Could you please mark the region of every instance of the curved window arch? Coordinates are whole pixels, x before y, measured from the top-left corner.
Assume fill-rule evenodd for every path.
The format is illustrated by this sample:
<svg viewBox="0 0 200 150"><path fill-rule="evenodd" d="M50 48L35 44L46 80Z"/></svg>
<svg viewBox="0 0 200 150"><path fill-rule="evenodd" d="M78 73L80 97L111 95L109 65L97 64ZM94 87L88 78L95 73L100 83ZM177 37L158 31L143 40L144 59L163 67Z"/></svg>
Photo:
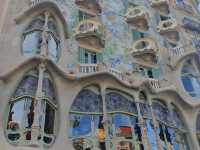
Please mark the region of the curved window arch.
<svg viewBox="0 0 200 150"><path fill-rule="evenodd" d="M73 142L73 146L76 150L83 149L91 149L95 147L96 146L100 149L105 149L105 141L104 143L105 137L105 132L103 124L103 106L102 99L99 92L99 88L95 86L90 86L86 88L85 88L79 92L72 104L70 111L70 117L69 115L70 124L69 135ZM94 142L94 138L95 140L97 142Z"/></svg>
<svg viewBox="0 0 200 150"><path fill-rule="evenodd" d="M190 59L186 61L183 66L181 72L181 77L182 83L184 87L184 88L188 93L190 96L195 97L200 97L200 84L199 79L198 75L199 77L199 72L197 68L197 66L195 62L195 60L192 60Z"/></svg>
<svg viewBox="0 0 200 150"><path fill-rule="evenodd" d="M41 54L42 48L42 44L46 44L47 52L48 57L55 62L58 60L58 55L60 48L60 44L59 35L57 27L56 20L50 15L51 16L46 16L46 14L44 13L40 15L36 17L35 17L26 29L23 34L22 52L23 52L24 55L30 56L38 54Z"/></svg>
<svg viewBox="0 0 200 150"><path fill-rule="evenodd" d="M158 123L158 126L157 133L159 136L162 148L165 149L167 149L167 147L170 147L170 149L183 150L187 150L189 149L188 144L186 138L186 133L187 133L179 114L177 111L177 109L173 104L170 109L163 103L159 100L154 100L152 106L154 114Z"/></svg>
<svg viewBox="0 0 200 150"><path fill-rule="evenodd" d="M44 93L43 97L37 100L36 95L38 88L39 74L37 70L32 70L27 73L23 78L17 87L9 103L9 107L6 120L5 127L5 133L6 137L11 144L18 145L24 145L29 146L33 145L48 147L54 142L55 136L54 137L55 131L55 126L54 128L55 121L55 117L56 109L57 105L55 97L55 93L52 80L48 72L45 72L44 74L42 90ZM38 127L39 134L36 138L32 126L38 117L39 126ZM39 105L41 107L37 107L36 103L36 98ZM37 141L34 139L37 138ZM37 108L37 113L36 111Z"/></svg>

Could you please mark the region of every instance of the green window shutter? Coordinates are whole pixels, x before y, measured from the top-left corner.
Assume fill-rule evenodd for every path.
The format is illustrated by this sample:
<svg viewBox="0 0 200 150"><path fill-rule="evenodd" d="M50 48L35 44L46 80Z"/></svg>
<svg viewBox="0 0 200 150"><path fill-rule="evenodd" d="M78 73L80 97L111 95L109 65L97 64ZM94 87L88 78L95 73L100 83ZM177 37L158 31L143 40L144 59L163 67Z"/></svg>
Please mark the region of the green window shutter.
<svg viewBox="0 0 200 150"><path fill-rule="evenodd" d="M132 33L133 41L138 40L141 36L139 31L134 29L133 28Z"/></svg>
<svg viewBox="0 0 200 150"><path fill-rule="evenodd" d="M85 63L85 60L84 62L85 58L85 49L81 48L79 48L79 62L81 63Z"/></svg>
<svg viewBox="0 0 200 150"><path fill-rule="evenodd" d="M160 68L157 68L152 70L153 71L153 75L155 79L156 78L159 79L161 75L161 73L162 73Z"/></svg>
<svg viewBox="0 0 200 150"><path fill-rule="evenodd" d="M102 63L103 61L103 57L102 53L96 53L97 57L97 63Z"/></svg>

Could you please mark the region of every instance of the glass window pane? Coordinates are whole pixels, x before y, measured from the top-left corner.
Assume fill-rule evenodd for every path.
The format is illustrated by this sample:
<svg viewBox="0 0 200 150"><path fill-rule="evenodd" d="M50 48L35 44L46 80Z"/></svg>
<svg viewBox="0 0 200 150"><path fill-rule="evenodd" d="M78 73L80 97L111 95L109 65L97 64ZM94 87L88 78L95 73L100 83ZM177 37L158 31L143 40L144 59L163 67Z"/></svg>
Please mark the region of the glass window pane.
<svg viewBox="0 0 200 150"><path fill-rule="evenodd" d="M117 137L118 136L122 136L126 138L132 138L132 130L129 118L129 116L124 115L120 114L116 114L114 118L114 122L116 130Z"/></svg>
<svg viewBox="0 0 200 150"><path fill-rule="evenodd" d="M23 119L24 111L24 105L25 101L23 100L16 102L11 105L11 108L8 119L8 129L15 130L22 128Z"/></svg>
<svg viewBox="0 0 200 150"><path fill-rule="evenodd" d="M45 122L44 132L48 134L53 134L54 132L54 124L55 112L53 108L47 103L46 103Z"/></svg>
<svg viewBox="0 0 200 150"><path fill-rule="evenodd" d="M49 34L48 45L48 54L50 58L54 61L57 61L57 57L58 53L57 55L58 51L58 43L57 42L51 34Z"/></svg>
<svg viewBox="0 0 200 150"><path fill-rule="evenodd" d="M41 33L40 31L33 31L35 32L28 33L26 34L23 42L23 53L28 55L33 54L38 54L40 51Z"/></svg>
<svg viewBox="0 0 200 150"><path fill-rule="evenodd" d="M189 92L193 92L194 90L191 80L191 78L189 77L182 77L182 80L185 90Z"/></svg>
<svg viewBox="0 0 200 150"><path fill-rule="evenodd" d="M8 118L8 129L15 131L19 129L30 128L32 126L33 122L33 116L34 118L33 109L33 102L31 98L24 98L20 100L11 104L10 112Z"/></svg>
<svg viewBox="0 0 200 150"><path fill-rule="evenodd" d="M70 119L71 131L71 136L74 137L86 136L90 136L91 134L91 121L92 119L90 115L70 115Z"/></svg>
<svg viewBox="0 0 200 150"><path fill-rule="evenodd" d="M157 150L157 148L156 135L155 135L152 122L150 120L146 120L145 122L145 126L147 130L147 135L151 148L151 150Z"/></svg>
<svg viewBox="0 0 200 150"><path fill-rule="evenodd" d="M25 95L29 95L34 97L35 96L38 82L38 78L37 77L28 75L29 76L25 76L20 83L15 92L14 97L24 96Z"/></svg>

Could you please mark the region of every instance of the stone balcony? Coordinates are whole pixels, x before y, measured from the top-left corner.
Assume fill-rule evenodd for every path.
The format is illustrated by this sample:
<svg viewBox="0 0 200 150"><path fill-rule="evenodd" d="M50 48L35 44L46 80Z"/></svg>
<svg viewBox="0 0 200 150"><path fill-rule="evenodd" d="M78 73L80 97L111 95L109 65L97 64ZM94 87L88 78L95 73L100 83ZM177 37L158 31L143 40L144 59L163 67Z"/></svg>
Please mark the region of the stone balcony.
<svg viewBox="0 0 200 150"><path fill-rule="evenodd" d="M195 48L193 47L191 42L188 43L184 45L180 45L174 48L168 49L169 57L169 66L173 67L172 68L172 69L176 67L179 62L187 56L190 55L197 55L197 52Z"/></svg>
<svg viewBox="0 0 200 150"><path fill-rule="evenodd" d="M96 15L99 13L101 13L101 9L100 0L75 0L76 5L80 8L79 9L83 11L84 12L86 12L90 14L95 16Z"/></svg>
<svg viewBox="0 0 200 150"><path fill-rule="evenodd" d="M153 93L160 92L166 90L175 90L175 86L168 81L164 79L163 80L155 79L144 77L139 73L134 71L132 72L122 72L116 69L108 67L108 66L101 64L79 64L77 68L72 72L69 73L74 74L75 74L79 76L79 77L93 75L95 74L108 73L114 76L119 81L127 86L133 87L148 86L151 90Z"/></svg>
<svg viewBox="0 0 200 150"><path fill-rule="evenodd" d="M150 0L150 3L151 7L152 7L158 10L162 13L167 14L169 13L169 4L168 0Z"/></svg>
<svg viewBox="0 0 200 150"><path fill-rule="evenodd" d="M105 43L105 39L104 28L102 24L96 19L88 19L80 22L75 30L75 37L81 47L96 51L98 51L103 48L104 48Z"/></svg>
<svg viewBox="0 0 200 150"><path fill-rule="evenodd" d="M167 19L169 20L160 21L160 22L157 27L157 32L161 35L166 37L169 41L174 43L178 41L179 39L178 24L176 20L174 19Z"/></svg>
<svg viewBox="0 0 200 150"><path fill-rule="evenodd" d="M126 20L126 22L132 26L133 26L140 29L144 30L148 30L149 24L148 26L149 15L145 8L140 6L136 6L138 7L132 7L128 9L126 15L125 14Z"/></svg>
<svg viewBox="0 0 200 150"><path fill-rule="evenodd" d="M123 80L124 77L122 76L124 76L123 73L116 69L107 67L102 65L103 64L79 64L78 69L78 73L83 75L86 74L91 74L101 72L107 72L113 75L120 80Z"/></svg>
<svg viewBox="0 0 200 150"><path fill-rule="evenodd" d="M149 38L142 38L134 42L130 50L130 52L132 56L137 62L137 63L142 65L145 66L151 67L155 67L155 66L157 62L157 56L158 48L155 41L153 39Z"/></svg>
<svg viewBox="0 0 200 150"><path fill-rule="evenodd" d="M94 73L99 71L99 65L97 64L79 64L79 68L78 66L79 70L79 72L82 73Z"/></svg>

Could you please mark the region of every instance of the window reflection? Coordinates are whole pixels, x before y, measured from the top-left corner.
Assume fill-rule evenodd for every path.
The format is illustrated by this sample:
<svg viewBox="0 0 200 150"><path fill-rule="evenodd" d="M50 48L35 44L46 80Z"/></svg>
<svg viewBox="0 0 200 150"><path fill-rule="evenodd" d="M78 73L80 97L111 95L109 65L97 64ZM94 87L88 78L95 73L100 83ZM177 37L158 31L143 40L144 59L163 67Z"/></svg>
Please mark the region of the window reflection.
<svg viewBox="0 0 200 150"><path fill-rule="evenodd" d="M48 30L47 31L44 27L45 23L45 18L44 14L43 14L39 16L33 19L33 20L28 27L24 33L24 37L22 46L23 52L24 55L28 55L29 56L39 54L41 53L41 44L44 43L47 45L47 49L49 58L55 62L57 61L58 57L59 44L58 33L56 23L56 21L50 16L47 21L47 26ZM46 40L43 40L45 39L41 36L45 33L48 35Z"/></svg>
<svg viewBox="0 0 200 150"><path fill-rule="evenodd" d="M157 146L156 137L154 130L154 128L151 120L146 120L145 125L145 126L147 130L147 135L148 139L151 149L152 150L157 150Z"/></svg>
<svg viewBox="0 0 200 150"><path fill-rule="evenodd" d="M57 61L57 55L58 47L58 43L55 39L51 34L49 34L48 45L48 54L51 59L55 61Z"/></svg>
<svg viewBox="0 0 200 150"><path fill-rule="evenodd" d="M129 116L124 115L120 114L116 114L114 118L114 122L116 130L116 135L119 136L126 137L124 138L131 139L132 137L132 131L130 122L129 117Z"/></svg>
<svg viewBox="0 0 200 150"><path fill-rule="evenodd" d="M74 137L86 136L90 136L92 130L91 129L91 116L87 115L72 115L70 116L71 128L71 136Z"/></svg>
<svg viewBox="0 0 200 150"><path fill-rule="evenodd" d="M58 103L53 103L52 99L51 101L51 96L46 93L45 94L43 98L45 99L39 99L37 102L38 105L35 105L36 100L35 99L37 89L38 77L38 71L34 70L31 70L22 80L17 87L12 99L9 104L10 105L9 110L5 133L8 139L11 144L19 145L23 145L30 146L35 138L37 138L37 141L33 144L38 145L45 144L45 146L49 146L53 143L54 139L54 130L55 112L56 104ZM33 126L34 120L36 123L38 128L39 133L38 135L33 132ZM54 90L52 89L50 94L54 95ZM45 86L48 90L48 86L53 84L52 83ZM46 71L45 74L49 75ZM37 108L37 113L35 113L35 112ZM34 131L37 130L35 127ZM50 79L49 82L51 82ZM34 115L37 114L37 116Z"/></svg>
<svg viewBox="0 0 200 150"><path fill-rule="evenodd" d="M18 101L11 104L11 106L8 118L7 129L13 131L18 131L22 129L30 129L32 126L34 118L33 106L33 102L31 98L23 98ZM30 131L25 132L26 140L31 140ZM15 135L17 136L19 135L14 132L12 134L12 132L8 135L8 139L10 136L12 141Z"/></svg>
<svg viewBox="0 0 200 150"><path fill-rule="evenodd" d="M23 45L23 50L24 54L30 55L33 54L39 54L40 51L41 37L42 39L41 35L41 31L36 31L29 33L25 35Z"/></svg>

